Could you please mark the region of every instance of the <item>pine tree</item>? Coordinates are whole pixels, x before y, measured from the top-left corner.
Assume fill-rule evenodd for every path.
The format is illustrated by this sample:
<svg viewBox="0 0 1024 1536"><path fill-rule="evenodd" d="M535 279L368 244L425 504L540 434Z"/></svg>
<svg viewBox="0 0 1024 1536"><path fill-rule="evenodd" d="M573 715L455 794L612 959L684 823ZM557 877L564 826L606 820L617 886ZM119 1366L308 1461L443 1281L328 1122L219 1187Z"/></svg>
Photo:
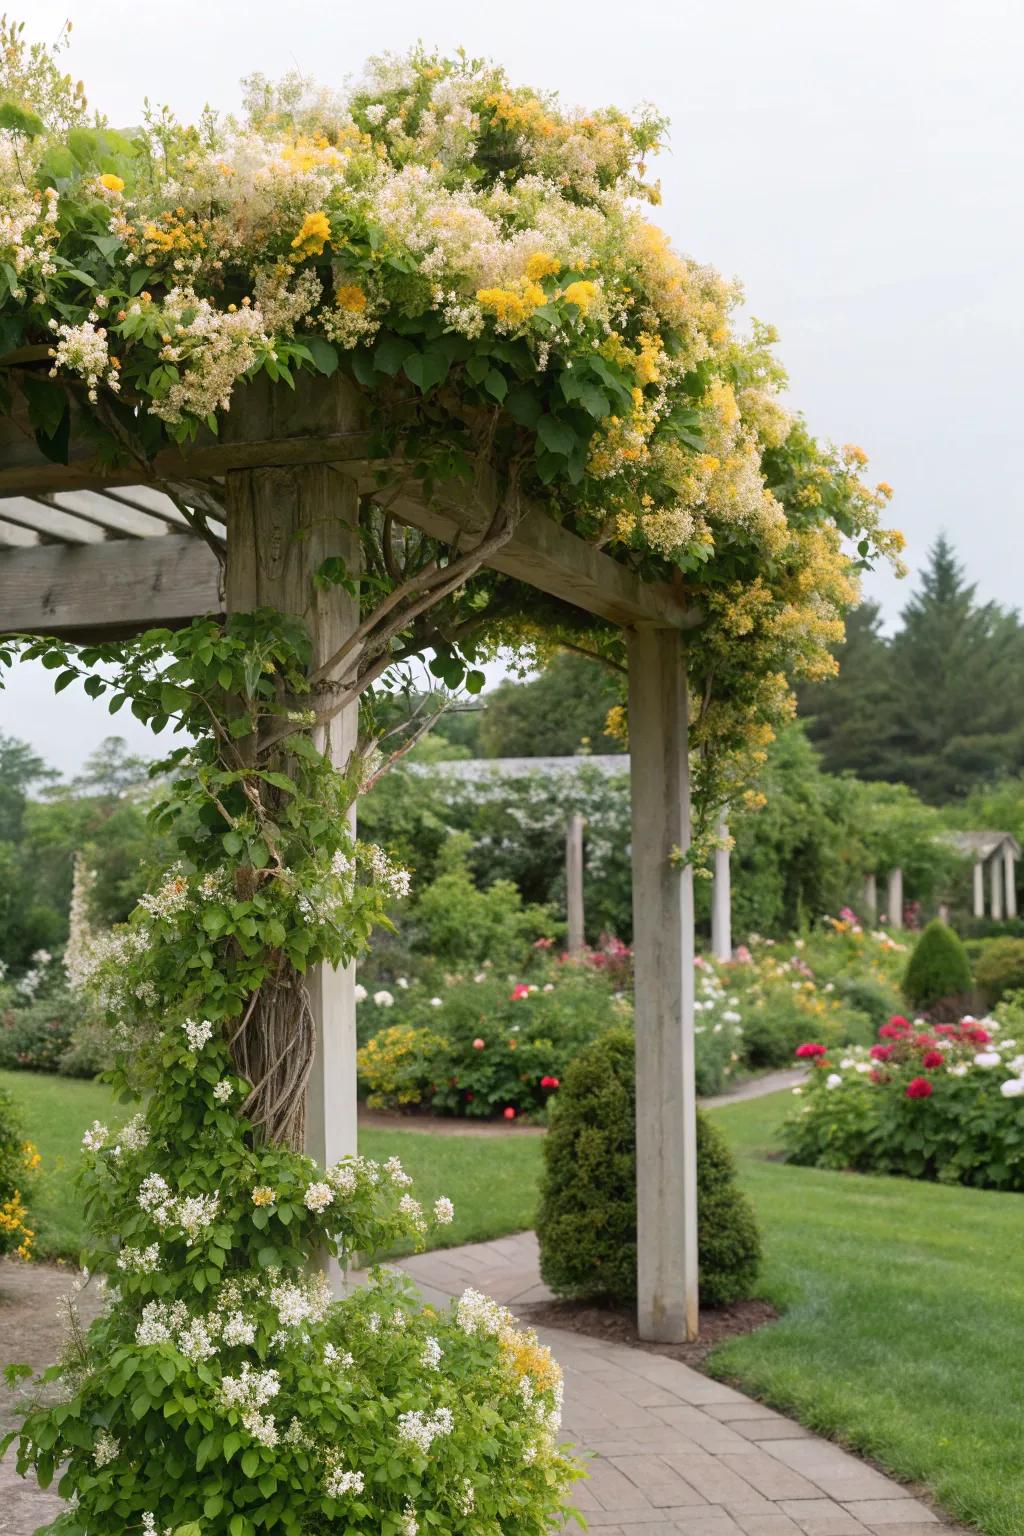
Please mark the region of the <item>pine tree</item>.
<svg viewBox="0 0 1024 1536"><path fill-rule="evenodd" d="M808 739L820 750L823 768L830 772L851 772L860 777L877 777L882 739L886 736L889 724L890 660L888 645L881 632L881 612L878 603L864 602L847 615L845 643L835 652L839 668L838 676L799 690L799 714L806 722Z"/></svg>
<svg viewBox="0 0 1024 1536"><path fill-rule="evenodd" d="M876 776L905 781L926 799L938 803L964 794L976 785L1022 766L1024 739L1018 704L1024 679L1024 634L1016 616L991 603L979 604L946 536L940 535L931 549L919 590L903 610L901 626L891 642L887 712Z"/></svg>

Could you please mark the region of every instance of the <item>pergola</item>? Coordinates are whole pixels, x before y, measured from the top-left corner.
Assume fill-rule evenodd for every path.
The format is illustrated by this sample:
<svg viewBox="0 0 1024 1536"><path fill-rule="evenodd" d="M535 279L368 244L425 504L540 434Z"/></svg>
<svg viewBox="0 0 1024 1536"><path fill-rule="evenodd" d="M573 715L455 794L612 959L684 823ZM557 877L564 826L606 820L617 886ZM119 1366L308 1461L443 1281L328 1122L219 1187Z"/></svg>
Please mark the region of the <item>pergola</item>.
<svg viewBox="0 0 1024 1536"><path fill-rule="evenodd" d="M1021 856L1021 847L1011 833L994 830L951 833L948 840L961 853L973 860L973 913L978 919L985 916L985 894L986 870L988 875L990 917L996 921L1017 916L1016 862Z"/></svg>
<svg viewBox="0 0 1024 1536"><path fill-rule="evenodd" d="M315 591L312 577L327 557L342 555L350 571L359 568L359 498L379 490L381 459L374 457L364 396L345 380L301 377L295 393L262 377L240 391L217 436L204 432L187 451L165 450L151 464L102 472L89 442L72 438L66 463L53 463L39 451L26 418L0 419L0 626L4 630L93 640L186 623L196 616L271 607L303 616L311 632L315 664L334 654L359 624L359 600L340 589ZM687 684L682 634L700 618L669 585L647 583L537 508L528 508L513 532L483 563L624 631L628 653L632 791L632 849L636 982L639 1331L646 1340L676 1341L696 1336L698 1323L692 870L677 856L690 845ZM307 1149L325 1164L356 1150L355 974L323 968L309 979L319 1047L307 1099ZM394 517L464 552L484 540L497 503L496 480L480 473L471 488L455 484L421 499L414 490L388 498ZM356 709L343 710L326 729L323 746L340 766L356 745Z"/></svg>

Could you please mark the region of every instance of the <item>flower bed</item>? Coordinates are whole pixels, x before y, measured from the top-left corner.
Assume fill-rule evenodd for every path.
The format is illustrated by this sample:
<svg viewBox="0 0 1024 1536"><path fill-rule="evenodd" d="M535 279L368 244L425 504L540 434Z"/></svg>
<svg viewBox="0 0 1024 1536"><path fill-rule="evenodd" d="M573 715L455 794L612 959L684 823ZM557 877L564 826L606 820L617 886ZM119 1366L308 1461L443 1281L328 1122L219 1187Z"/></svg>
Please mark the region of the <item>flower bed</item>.
<svg viewBox="0 0 1024 1536"><path fill-rule="evenodd" d="M924 1025L896 1015L881 1027L876 1045L836 1052L817 1042L805 1042L795 1054L812 1067L807 1085L794 1091L804 1101L784 1125L783 1136L790 1161L826 1168L893 1174L1002 1190L1024 1191L1024 1052L1018 1039L1005 1035L997 1021L966 1018L955 1024Z"/></svg>

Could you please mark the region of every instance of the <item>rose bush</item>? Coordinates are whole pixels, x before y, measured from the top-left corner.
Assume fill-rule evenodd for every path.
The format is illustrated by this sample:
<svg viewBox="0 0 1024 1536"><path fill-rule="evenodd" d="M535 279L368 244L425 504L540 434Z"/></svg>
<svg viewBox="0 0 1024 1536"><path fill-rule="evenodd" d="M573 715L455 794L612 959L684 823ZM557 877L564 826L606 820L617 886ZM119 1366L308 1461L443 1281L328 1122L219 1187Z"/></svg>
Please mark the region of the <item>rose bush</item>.
<svg viewBox="0 0 1024 1536"><path fill-rule="evenodd" d="M994 1019L965 1018L957 1024L928 1024L896 1015L880 1029L876 1045L833 1050L809 1041L796 1054L811 1066L807 1083L794 1091L802 1103L783 1125L783 1137L789 1159L795 1162L827 1168L894 1174L994 1189L1024 1191L1024 1042Z"/></svg>

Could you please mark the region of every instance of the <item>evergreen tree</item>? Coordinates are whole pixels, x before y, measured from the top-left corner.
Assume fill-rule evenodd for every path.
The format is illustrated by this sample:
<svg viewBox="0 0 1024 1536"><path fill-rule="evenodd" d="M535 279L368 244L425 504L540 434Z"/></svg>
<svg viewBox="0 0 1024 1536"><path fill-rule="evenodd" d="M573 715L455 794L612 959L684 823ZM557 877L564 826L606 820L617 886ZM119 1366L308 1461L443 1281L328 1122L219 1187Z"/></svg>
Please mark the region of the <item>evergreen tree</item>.
<svg viewBox="0 0 1024 1536"><path fill-rule="evenodd" d="M881 633L881 614L879 604L865 601L847 616L845 642L836 654L840 672L833 678L806 686L799 691L799 712L806 722L808 737L821 753L822 766L829 772L851 772L861 777L879 776L880 743L888 736L891 683L889 646Z"/></svg>
<svg viewBox="0 0 1024 1536"><path fill-rule="evenodd" d="M964 795L975 786L1022 767L1024 742L1019 703L1024 677L1024 636L1016 614L1005 612L993 603L979 604L946 536L940 535L931 549L919 590L903 610L901 626L890 644L887 717L879 744L879 761L872 776L905 781L925 799L937 803Z"/></svg>

